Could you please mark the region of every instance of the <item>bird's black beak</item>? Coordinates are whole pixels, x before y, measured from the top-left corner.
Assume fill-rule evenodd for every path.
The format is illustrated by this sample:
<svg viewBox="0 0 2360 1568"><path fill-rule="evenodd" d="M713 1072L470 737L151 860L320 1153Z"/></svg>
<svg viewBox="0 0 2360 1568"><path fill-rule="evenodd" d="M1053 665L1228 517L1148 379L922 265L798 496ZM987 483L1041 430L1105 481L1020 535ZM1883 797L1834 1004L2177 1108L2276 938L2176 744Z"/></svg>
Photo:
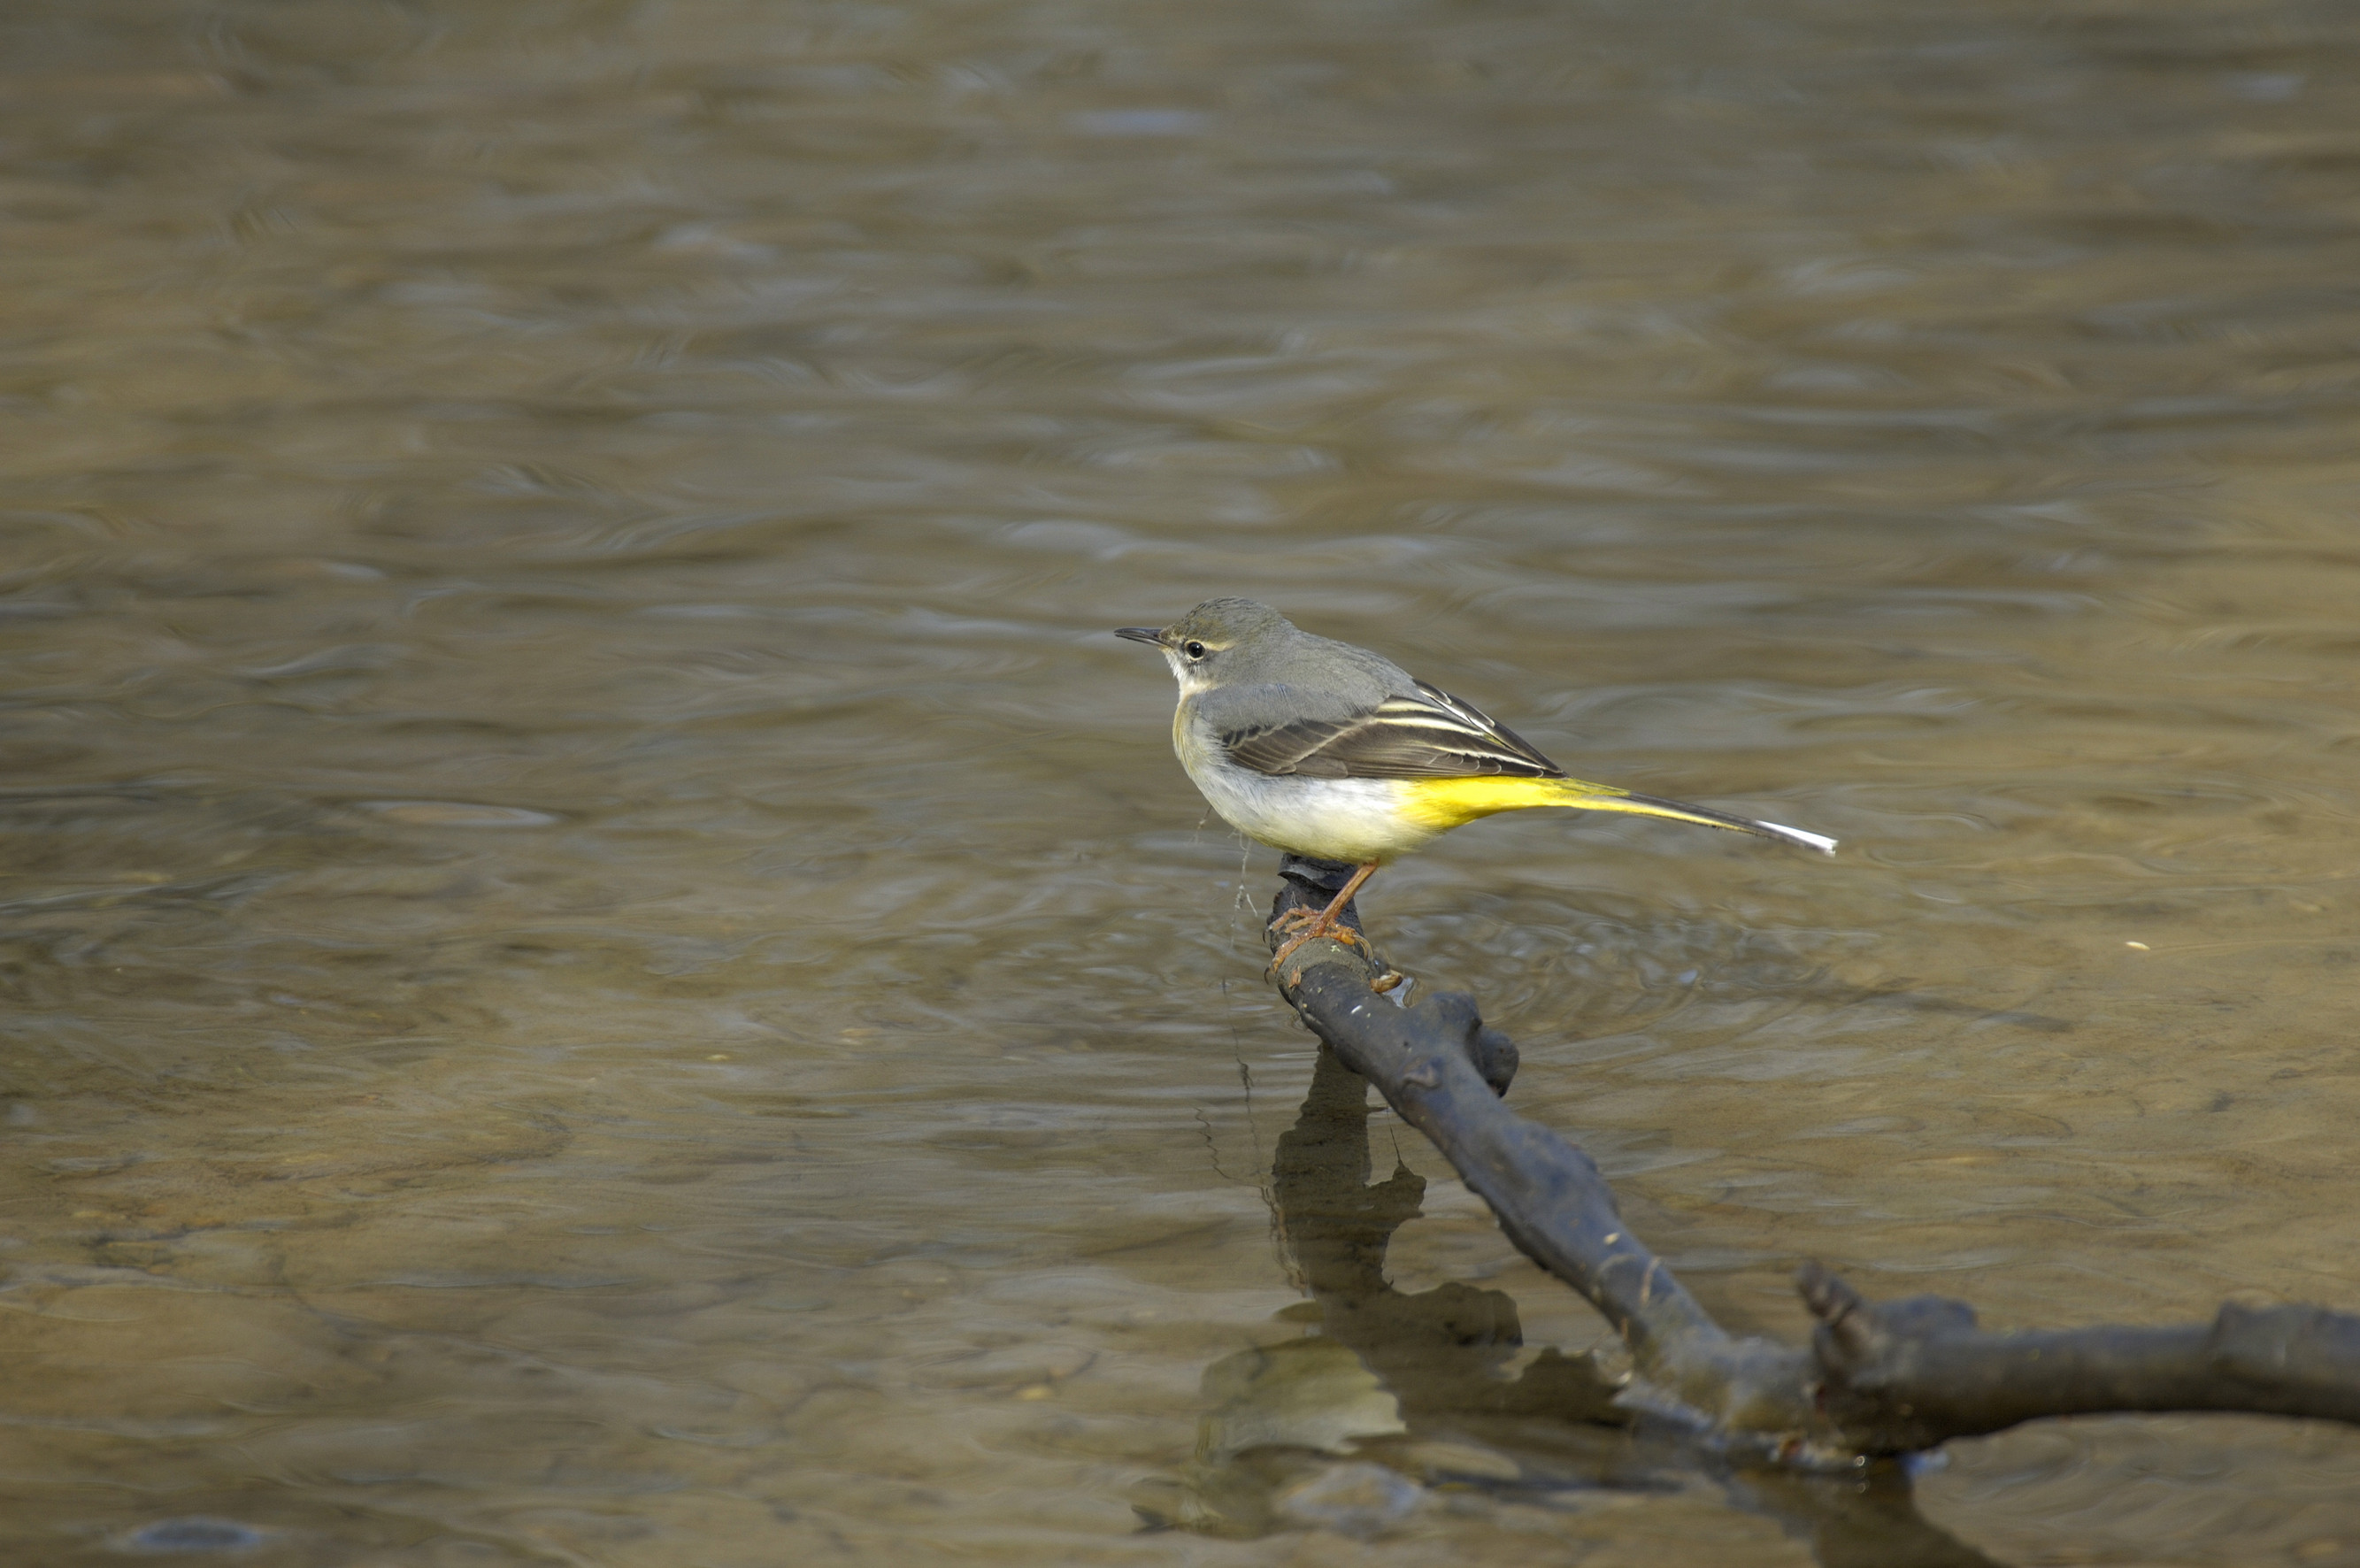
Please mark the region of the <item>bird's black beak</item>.
<svg viewBox="0 0 2360 1568"><path fill-rule="evenodd" d="M1158 627L1122 627L1114 629L1114 635L1120 637L1161 647L1163 643L1163 631Z"/></svg>

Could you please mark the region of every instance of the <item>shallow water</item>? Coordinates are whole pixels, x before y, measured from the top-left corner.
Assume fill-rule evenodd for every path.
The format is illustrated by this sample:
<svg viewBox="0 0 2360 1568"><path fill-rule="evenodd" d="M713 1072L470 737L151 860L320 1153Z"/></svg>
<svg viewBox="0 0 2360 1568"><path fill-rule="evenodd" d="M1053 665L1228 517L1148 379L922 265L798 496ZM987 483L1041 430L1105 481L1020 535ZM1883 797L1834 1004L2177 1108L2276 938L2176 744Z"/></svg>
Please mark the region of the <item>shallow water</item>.
<svg viewBox="0 0 2360 1568"><path fill-rule="evenodd" d="M1323 1332L1272 1174L1315 1057L1256 975L1273 858L1210 822L1167 750L1168 677L1106 630L1248 592L1478 702L1582 774L1840 834L1834 863L1663 824L1495 819L1382 876L1361 907L1397 962L1479 996L1525 1051L1514 1102L1597 1153L1637 1226L1727 1322L1794 1334L1793 1265L1823 1258L1876 1294L1961 1294L1999 1326L2191 1319L2238 1289L2360 1309L2352 1183L2360 657L2360 17L2343 5L17 5L0 29L0 657L6 660L5 1197L0 1487L16 1562L170 1555L279 1563L1949 1562L1940 1530L2005 1563L2360 1563L2360 1435L2259 1420L2071 1421L1959 1445L1905 1496L1850 1502L1473 1398L1595 1340L1597 1320L1522 1261L1417 1137L1378 1115L1370 1154L1427 1179L1385 1260L1394 1292L1503 1291L1523 1331L1424 1387L1414 1311L1371 1340ZM1268 1512L1300 1479L1197 1444L1282 1385L1426 1489L1366 1545Z"/></svg>

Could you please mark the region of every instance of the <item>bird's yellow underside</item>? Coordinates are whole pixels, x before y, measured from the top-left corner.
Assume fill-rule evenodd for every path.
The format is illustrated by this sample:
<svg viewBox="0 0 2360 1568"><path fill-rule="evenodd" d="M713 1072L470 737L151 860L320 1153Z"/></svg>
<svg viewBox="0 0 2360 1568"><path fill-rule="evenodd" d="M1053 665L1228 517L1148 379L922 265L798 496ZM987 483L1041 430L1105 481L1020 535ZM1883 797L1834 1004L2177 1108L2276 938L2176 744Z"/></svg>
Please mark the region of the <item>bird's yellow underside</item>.
<svg viewBox="0 0 2360 1568"><path fill-rule="evenodd" d="M1650 801L1631 800L1623 789L1572 779L1475 778L1410 780L1404 795L1408 813L1419 825L1439 833L1501 811L1538 807L1560 807L1647 816L1726 828L1729 822Z"/></svg>
<svg viewBox="0 0 2360 1568"><path fill-rule="evenodd" d="M1558 804L1565 781L1557 779L1490 776L1458 779L1415 779L1401 792L1408 813L1420 827L1442 832L1500 811Z"/></svg>
<svg viewBox="0 0 2360 1568"><path fill-rule="evenodd" d="M1537 807L1565 806L1655 815L1675 815L1657 807L1623 801L1624 790L1572 779L1484 776L1480 777L1412 780L1404 793L1408 811L1419 825L1441 832L1500 811Z"/></svg>

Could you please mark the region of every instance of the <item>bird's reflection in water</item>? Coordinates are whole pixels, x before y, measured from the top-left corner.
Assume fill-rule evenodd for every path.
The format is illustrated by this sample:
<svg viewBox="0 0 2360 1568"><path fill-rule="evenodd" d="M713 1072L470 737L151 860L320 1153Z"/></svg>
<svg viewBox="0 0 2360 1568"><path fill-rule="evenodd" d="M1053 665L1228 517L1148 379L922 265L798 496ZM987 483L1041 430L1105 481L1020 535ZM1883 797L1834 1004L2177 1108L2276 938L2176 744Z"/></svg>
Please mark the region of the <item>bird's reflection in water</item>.
<svg viewBox="0 0 2360 1568"><path fill-rule="evenodd" d="M1413 1295L1393 1289L1383 1271L1393 1233L1419 1214L1426 1181L1404 1166L1371 1182L1367 1083L1323 1047L1298 1121L1278 1142L1272 1181L1281 1236L1310 1300L1284 1314L1317 1328L1310 1335L1226 1357L1206 1372L1207 1410L1195 1458L1177 1478L1142 1489L1134 1500L1150 1523L1237 1536L1315 1526L1368 1537L1404 1526L1434 1496L1499 1498L1575 1510L1608 1493L1674 1493L1716 1484L1732 1505L1772 1518L1831 1568L1994 1568L1990 1560L1928 1523L1913 1507L1907 1473L1896 1465L1835 1478L1732 1468L1676 1432L1651 1431L1613 1403L1619 1353L1568 1356L1552 1346L1524 1360L1518 1309L1508 1293L1452 1282Z"/></svg>

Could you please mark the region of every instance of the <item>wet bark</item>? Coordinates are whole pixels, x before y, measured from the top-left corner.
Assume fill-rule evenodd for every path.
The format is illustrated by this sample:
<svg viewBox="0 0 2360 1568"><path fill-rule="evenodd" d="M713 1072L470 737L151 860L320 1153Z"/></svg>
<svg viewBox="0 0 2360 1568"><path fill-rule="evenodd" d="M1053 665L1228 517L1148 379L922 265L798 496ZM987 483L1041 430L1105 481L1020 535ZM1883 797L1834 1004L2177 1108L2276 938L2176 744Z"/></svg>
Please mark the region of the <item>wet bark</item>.
<svg viewBox="0 0 2360 1568"><path fill-rule="evenodd" d="M1696 1455L1677 1432L1655 1432L1619 1399L1622 1357L1546 1349L1526 1361L1517 1303L1508 1293L1452 1280L1415 1295L1396 1289L1384 1267L1393 1234L1421 1212L1426 1181L1399 1162L1382 1181L1373 1179L1367 1080L1323 1049L1295 1124L1277 1140L1272 1190L1285 1246L1321 1315L1322 1333L1349 1349L1394 1397L1412 1432L1499 1438L1524 1465L1515 1485L1523 1496L1557 1486L1646 1493L1675 1489L1697 1474ZM1998 1568L1992 1560L1949 1534L1917 1510L1908 1465L1887 1463L1826 1473L1712 1464L1704 1470L1742 1508L1769 1516L1811 1547L1823 1568ZM1552 1421L1557 1434L1541 1454L1524 1439L1534 1420Z"/></svg>
<svg viewBox="0 0 2360 1568"><path fill-rule="evenodd" d="M1730 1449L1812 1467L1917 1451L2047 1416L2125 1411L2241 1411L2360 1421L2360 1318L2311 1306L2223 1307L2210 1323L2158 1328L2110 1325L2042 1333L1985 1333L1965 1303L1927 1296L1873 1305L1818 1263L1804 1267L1797 1286L1819 1323L1808 1348L1732 1335L1718 1325L1622 1221L1610 1186L1580 1149L1502 1104L1517 1065L1513 1041L1482 1023L1472 996L1455 992L1419 996L1393 975L1362 934L1358 941L1315 940L1291 955L1275 978L1282 995L1344 1063L1373 1083L1394 1110L1435 1143L1524 1254L1588 1299L1624 1338L1635 1372L1616 1403L1675 1421ZM1289 856L1271 917L1323 906L1351 869ZM1359 935L1358 913L1347 907L1345 923Z"/></svg>

